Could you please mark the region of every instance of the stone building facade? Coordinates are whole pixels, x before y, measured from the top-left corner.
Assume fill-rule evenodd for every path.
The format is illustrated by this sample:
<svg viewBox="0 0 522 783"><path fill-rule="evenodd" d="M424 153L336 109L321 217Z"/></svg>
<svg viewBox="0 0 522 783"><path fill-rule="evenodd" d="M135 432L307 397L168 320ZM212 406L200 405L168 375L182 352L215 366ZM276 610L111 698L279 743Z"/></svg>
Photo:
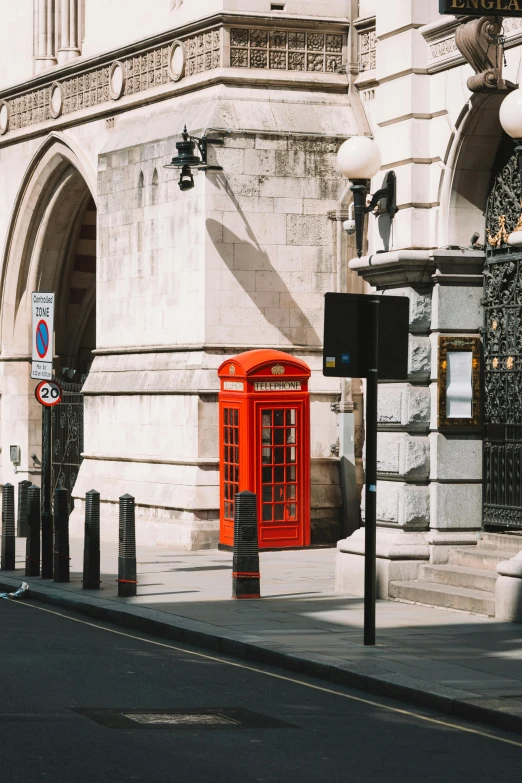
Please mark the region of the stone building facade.
<svg viewBox="0 0 522 783"><path fill-rule="evenodd" d="M359 592L364 549L358 513L362 474L362 383L323 378L321 371L323 296L326 291L377 291L407 296L410 301L410 361L408 382L381 385L379 395L378 556L380 595L387 596L390 581L414 579L422 563L445 564L454 545L474 545L483 532L482 432L451 434L437 427L438 337L481 335L484 328L485 209L507 142L497 115L506 90L471 92L467 82L474 72L455 43L465 18L440 15L438 0L283 0L110 0L37 0L11 8L0 30L0 242L2 257L0 388L1 480L38 479L42 421L29 375L31 290L57 291L56 370L84 378L84 457L74 484L73 528L81 530L84 492L94 487L102 493L103 536L115 538L117 498L127 491L136 496L139 540L191 548L217 543L219 469L216 370L225 357L255 347L276 348L296 354L311 366L312 537L315 542L340 540L337 567L338 587ZM336 152L343 141L353 135L374 136L382 152L382 169L371 184L375 191L390 168L396 171L398 212L391 226L386 217L368 217L367 246L360 260L342 228L352 196L336 165ZM180 192L177 172L166 168L185 125L192 134L222 137L224 146L210 146L210 161L223 169L197 174L194 190ZM519 83L522 20L504 19L506 81ZM343 513L339 454L348 460ZM8 461L12 443L21 446L20 466Z"/></svg>
<svg viewBox="0 0 522 783"><path fill-rule="evenodd" d="M2 262L0 386L2 481L38 480L41 451L41 415L30 376L30 293L56 291L56 374L83 383L84 415L83 462L69 474L75 500L71 530L81 532L84 493L94 487L102 494L102 536L116 539L118 497L128 491L137 499L138 541L191 548L216 545L219 513L218 468L217 371L224 357L255 347L273 347L296 354L311 366L312 541L338 540L341 502L337 453L339 384L321 377L321 347L324 292L365 285L343 263L352 254L340 224L350 193L336 166L336 150L347 136L370 132L358 91L353 88L357 67L358 34L349 21L358 3L254 0L39 0L10 7L0 29L0 238ZM210 160L224 170L198 174L192 191L180 192L177 172L163 168L173 156L185 124L191 134L223 137L223 147L210 147ZM344 384L343 408L353 410L352 384ZM20 446L21 464L10 463L10 445Z"/></svg>
<svg viewBox="0 0 522 783"><path fill-rule="evenodd" d="M513 156L513 140L502 131L498 110L507 93L520 83L522 19L507 18L487 36L477 18L440 15L438 0L399 0L383 3L376 0L360 4L359 16L353 23L359 33L359 74L355 80L374 137L382 152L382 169L372 182L373 190L380 188L384 173L393 169L397 177L397 213L391 228L387 216L368 219L368 252L348 265L380 293L410 297L410 353L408 382L380 384L378 421L377 550L378 595L476 610L482 596L459 588L479 583L466 566L485 568L453 553L467 546L475 549L492 517L487 497L498 486L496 528L520 525L519 511L499 495L521 484L510 460L516 459L518 414L508 400L517 396L515 373L511 392L493 393L494 373L516 371L518 308L507 292L514 272L498 273L490 265L501 212L511 225L495 251L505 255L507 268L514 271L517 261L506 241L520 215L518 185L507 187L509 177L518 183L517 165ZM477 337L485 343L481 387L485 427L466 432L441 428L438 418L438 396L440 383L439 344L440 337ZM338 542L337 588L359 593L362 589L364 530ZM492 438L505 441L498 453L506 456L505 470L487 461ZM516 611L512 597L509 611L498 607L506 601L497 597L497 616L521 617L519 585ZM487 314L492 292L491 277L495 278L499 294L493 320ZM515 566L498 565L498 573L521 577L520 559ZM423 592L421 574L432 574L423 578L446 584ZM457 46L458 34L466 24L465 45ZM496 182L499 190L496 209L490 197ZM501 310L509 299L514 309L509 317ZM495 563L490 550L491 569L507 556L501 551ZM490 536L487 546L508 550ZM417 580L417 592L403 588L405 583ZM493 437L490 424L505 421L509 426L500 425ZM451 589L459 594L458 601L444 597ZM495 613L494 596L490 608L477 611ZM504 330L499 340L493 333L500 328ZM449 572L459 563L458 574Z"/></svg>

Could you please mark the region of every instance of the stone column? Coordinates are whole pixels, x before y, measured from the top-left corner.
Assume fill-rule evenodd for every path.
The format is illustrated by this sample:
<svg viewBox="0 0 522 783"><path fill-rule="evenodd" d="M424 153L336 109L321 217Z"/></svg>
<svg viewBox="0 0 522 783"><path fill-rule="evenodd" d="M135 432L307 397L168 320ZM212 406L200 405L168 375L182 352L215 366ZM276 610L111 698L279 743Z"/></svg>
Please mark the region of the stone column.
<svg viewBox="0 0 522 783"><path fill-rule="evenodd" d="M389 582L415 579L418 566L429 559L427 539L430 521L430 496L429 492L430 450L429 436L430 418L430 347L429 334L431 321L432 291L431 276L436 269L428 251L405 250L385 253L352 261L350 267L357 272L369 283L387 294L410 298L409 364L407 381L399 383L380 383L379 388L378 412L377 555L377 589L379 597L389 597ZM336 570L336 589L354 594L362 594L364 581L364 528L338 543Z"/></svg>
<svg viewBox="0 0 522 783"><path fill-rule="evenodd" d="M378 410L377 559L378 597L389 597L389 582L415 580L418 567L423 561L438 564L447 562L450 547L464 544L475 545L481 534L482 447L480 434L438 432L438 334L478 335L482 322L481 308L483 252L472 250L396 250L395 251L354 260L349 265L385 295L404 295L410 299L409 365L407 383L380 383ZM362 594L364 565L364 531L360 530L338 544L336 575L337 589L355 594Z"/></svg>
<svg viewBox="0 0 522 783"><path fill-rule="evenodd" d="M34 57L35 63L35 73L40 73L54 67L57 63L54 41L55 41L55 0L35 0L35 6L34 21L35 29L34 33L35 49Z"/></svg>
<svg viewBox="0 0 522 783"><path fill-rule="evenodd" d="M60 38L60 47L58 51L58 63L62 64L80 55L78 27L79 25L78 0L59 0L61 11Z"/></svg>
<svg viewBox="0 0 522 783"><path fill-rule="evenodd" d="M432 415L430 438L430 532L427 540L430 548L430 562L436 564L448 563L449 547L467 544L474 545L481 535L482 523L482 438L480 432L468 434L437 431L437 399L438 341L439 335L478 335L483 323L482 309L484 252L477 250L438 250L431 251L435 265L431 330L432 368Z"/></svg>

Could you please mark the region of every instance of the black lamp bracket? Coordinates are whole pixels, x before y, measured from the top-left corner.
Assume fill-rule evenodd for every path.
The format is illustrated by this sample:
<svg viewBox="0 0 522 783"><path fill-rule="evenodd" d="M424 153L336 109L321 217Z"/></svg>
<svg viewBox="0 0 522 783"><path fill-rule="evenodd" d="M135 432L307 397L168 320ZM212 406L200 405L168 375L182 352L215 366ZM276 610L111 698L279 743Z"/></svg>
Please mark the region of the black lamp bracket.
<svg viewBox="0 0 522 783"><path fill-rule="evenodd" d="M384 186L374 193L369 203L365 208L366 213L372 212L377 215L387 213L392 221L398 210L396 203L396 176L394 171L389 171L386 177ZM384 209L376 209L381 201L385 200L385 204Z"/></svg>
<svg viewBox="0 0 522 783"><path fill-rule="evenodd" d="M201 163L197 168L203 171L222 171L224 167L215 165L208 165L208 145L211 144L214 146L223 146L225 141L221 138L208 137L206 134L201 137L189 136L190 140L196 142L201 158Z"/></svg>
<svg viewBox="0 0 522 783"><path fill-rule="evenodd" d="M351 181L351 188L353 195L357 256L360 258L362 254L363 244L363 236L365 215L371 212L376 216L388 213L390 220L393 220L398 210L396 203L396 176L394 171L389 171L385 178L384 186L375 193L371 198L369 204L366 203L370 185L370 180L355 179ZM384 209L376 209L383 200L385 203Z"/></svg>

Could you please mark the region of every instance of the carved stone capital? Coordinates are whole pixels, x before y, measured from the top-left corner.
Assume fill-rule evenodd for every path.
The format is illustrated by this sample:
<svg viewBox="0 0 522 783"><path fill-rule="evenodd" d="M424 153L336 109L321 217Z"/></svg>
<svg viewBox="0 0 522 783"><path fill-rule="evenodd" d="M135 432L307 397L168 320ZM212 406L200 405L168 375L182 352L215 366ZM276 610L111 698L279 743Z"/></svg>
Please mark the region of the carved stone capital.
<svg viewBox="0 0 522 783"><path fill-rule="evenodd" d="M503 47L498 38L502 31L502 17L485 16L478 18L473 18L461 24L456 31L456 44L459 50L475 71L475 75L470 77L467 82L468 89L472 92L510 91L515 86L503 80L502 73L504 57Z"/></svg>

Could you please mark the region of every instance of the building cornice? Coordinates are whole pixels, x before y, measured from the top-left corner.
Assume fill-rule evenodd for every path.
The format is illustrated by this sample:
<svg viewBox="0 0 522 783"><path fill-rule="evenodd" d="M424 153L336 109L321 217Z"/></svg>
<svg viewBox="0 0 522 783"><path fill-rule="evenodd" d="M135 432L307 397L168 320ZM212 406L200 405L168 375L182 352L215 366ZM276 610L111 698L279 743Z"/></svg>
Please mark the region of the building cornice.
<svg viewBox="0 0 522 783"><path fill-rule="evenodd" d="M353 259L349 263L349 268L357 273L372 286L381 287L426 283L430 284L437 283L450 285L476 283L477 278L481 276L485 258L485 251L470 249L455 249L435 248L431 249L405 249L380 253Z"/></svg>
<svg viewBox="0 0 522 783"><path fill-rule="evenodd" d="M79 58L0 92L0 146L59 128L116 113L219 83L250 84L341 91L346 90L348 79L346 75L348 21L342 20L283 17L274 18L253 14L227 14L215 15L90 58Z"/></svg>
<svg viewBox="0 0 522 783"><path fill-rule="evenodd" d="M49 70L34 76L22 83L17 83L0 90L0 101L75 75L80 75L99 67L135 55L143 54L162 45L195 33L201 33L221 25L256 26L271 29L283 28L302 29L308 31L320 29L326 32L333 31L347 34L349 27L349 19L343 19L308 17L298 17L287 15L274 18L256 14L236 13L218 13L142 39L137 40L118 48L88 57L78 57L62 65L58 65Z"/></svg>
<svg viewBox="0 0 522 783"><path fill-rule="evenodd" d="M456 30L463 22L468 21L469 17L445 15L434 22L420 28L421 33L429 46L428 67L426 71L430 74L436 73L465 64L466 60L457 47L455 39ZM522 18L504 18L503 23L503 30L506 37L505 49L514 48L522 43Z"/></svg>

